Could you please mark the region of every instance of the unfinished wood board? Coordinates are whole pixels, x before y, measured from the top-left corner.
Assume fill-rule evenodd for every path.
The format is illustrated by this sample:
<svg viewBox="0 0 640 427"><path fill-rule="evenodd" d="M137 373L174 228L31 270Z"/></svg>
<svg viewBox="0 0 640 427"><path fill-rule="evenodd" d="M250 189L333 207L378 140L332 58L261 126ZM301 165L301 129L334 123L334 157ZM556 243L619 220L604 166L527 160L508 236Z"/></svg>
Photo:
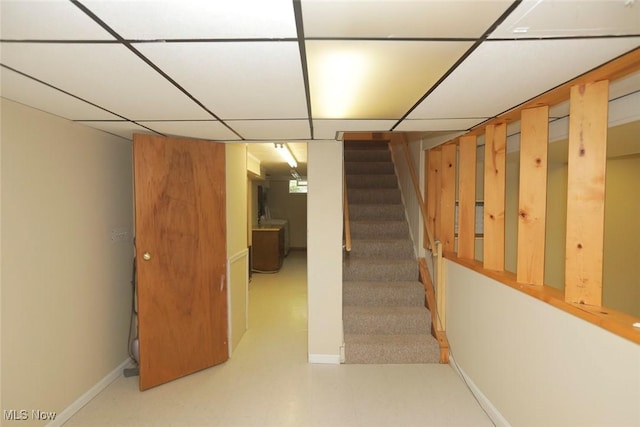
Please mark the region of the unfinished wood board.
<svg viewBox="0 0 640 427"><path fill-rule="evenodd" d="M476 175L477 153L477 139L475 135L461 137L459 141L459 170L458 201L458 248L457 252L459 257L469 259L474 259L475 255L475 233L476 211Z"/></svg>
<svg viewBox="0 0 640 427"><path fill-rule="evenodd" d="M567 222L565 280L565 298L567 302L600 306L602 302L602 277L603 255L605 186L608 106L608 92L609 82L605 80L598 82L571 87L568 169Z"/></svg>
<svg viewBox="0 0 640 427"><path fill-rule="evenodd" d="M427 204L428 222L433 234L434 240L439 240L440 238L439 216L440 206L440 184L441 150L440 148L432 148L428 152L427 189Z"/></svg>
<svg viewBox="0 0 640 427"><path fill-rule="evenodd" d="M442 147L441 178L441 201L440 206L441 230L441 239L444 251L454 251L455 204L456 190L457 144L446 144Z"/></svg>
<svg viewBox="0 0 640 427"><path fill-rule="evenodd" d="M483 256L484 268L503 272L505 260L505 190L506 168L506 123L501 123L486 126L485 139L484 186L484 225Z"/></svg>
<svg viewBox="0 0 640 427"><path fill-rule="evenodd" d="M548 134L548 126L549 106L542 106L521 111L520 174L518 222L517 282L543 286L544 276L545 242L546 210Z"/></svg>

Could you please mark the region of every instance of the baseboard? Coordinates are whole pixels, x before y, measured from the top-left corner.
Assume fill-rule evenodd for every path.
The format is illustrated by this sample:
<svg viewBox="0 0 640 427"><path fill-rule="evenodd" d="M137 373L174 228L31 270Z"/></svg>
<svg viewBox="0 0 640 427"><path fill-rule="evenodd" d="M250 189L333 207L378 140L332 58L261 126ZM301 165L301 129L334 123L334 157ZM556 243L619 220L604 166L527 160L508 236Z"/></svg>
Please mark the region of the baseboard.
<svg viewBox="0 0 640 427"><path fill-rule="evenodd" d="M341 359L339 354L333 355L335 354L308 354L308 362L311 364L341 364Z"/></svg>
<svg viewBox="0 0 640 427"><path fill-rule="evenodd" d="M61 426L71 418L76 413L115 380L121 376L125 368L133 366L134 362L129 358L128 358L103 378L80 397L56 416L55 420L45 425L48 427L56 427Z"/></svg>
<svg viewBox="0 0 640 427"><path fill-rule="evenodd" d="M457 363L454 358L450 354L450 364L468 386L471 391L479 403L496 427L511 427L511 425L491 402Z"/></svg>

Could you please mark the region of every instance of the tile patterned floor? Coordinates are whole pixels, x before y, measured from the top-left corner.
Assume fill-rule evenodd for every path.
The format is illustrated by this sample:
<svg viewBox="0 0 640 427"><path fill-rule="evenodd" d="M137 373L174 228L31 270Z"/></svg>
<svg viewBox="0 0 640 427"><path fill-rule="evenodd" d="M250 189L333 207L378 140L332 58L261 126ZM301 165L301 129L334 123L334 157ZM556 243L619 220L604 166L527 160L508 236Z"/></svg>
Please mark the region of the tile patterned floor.
<svg viewBox="0 0 640 427"><path fill-rule="evenodd" d="M69 420L64 426L259 426L263 427L306 426L356 427L361 426L489 426L493 425L453 369L447 365L314 365L307 364L306 299L306 253L291 252L279 274L254 274L250 284L249 329L228 362L144 392L138 391L138 377L119 378Z"/></svg>

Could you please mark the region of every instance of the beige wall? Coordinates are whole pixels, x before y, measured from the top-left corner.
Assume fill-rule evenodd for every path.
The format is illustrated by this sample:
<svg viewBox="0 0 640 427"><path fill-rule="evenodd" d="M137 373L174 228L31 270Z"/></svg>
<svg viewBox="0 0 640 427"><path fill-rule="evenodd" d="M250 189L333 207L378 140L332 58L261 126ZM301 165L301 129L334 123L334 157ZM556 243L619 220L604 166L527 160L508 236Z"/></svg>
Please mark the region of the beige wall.
<svg viewBox="0 0 640 427"><path fill-rule="evenodd" d="M33 409L61 412L128 358L127 343L131 305L131 282L133 250L131 235L133 230L132 157L131 142L3 99L2 104L2 287L2 409ZM111 233L113 229L129 231L129 238L123 242L112 242Z"/></svg>
<svg viewBox="0 0 640 427"><path fill-rule="evenodd" d="M267 206L269 207L272 219L284 219L289 220L290 247L295 248L307 248L307 194L293 194L289 193L289 180L271 180L268 182L267 197Z"/></svg>
<svg viewBox="0 0 640 427"><path fill-rule="evenodd" d="M342 338L342 192L343 183L342 178L343 151L341 142L317 142L308 144L308 219L309 223L307 257L308 303L308 350L310 362L323 363L339 363Z"/></svg>
<svg viewBox="0 0 640 427"><path fill-rule="evenodd" d="M610 159L607 163L604 247L603 274L603 305L632 314L640 318L640 197L638 193L638 185L640 181L640 154L629 158Z"/></svg>
<svg viewBox="0 0 640 427"><path fill-rule="evenodd" d="M640 426L640 346L484 276L450 261L446 261L447 280L447 334L455 361L507 422L515 426Z"/></svg>
<svg viewBox="0 0 640 427"><path fill-rule="evenodd" d="M637 122L610 129L609 154L615 156L607 160L603 281L603 305L607 307L640 317L640 259L636 243L640 241L640 223L637 219L640 214L640 198L635 197L637 184L640 180L640 141L630 145L628 138L620 139L616 138L625 126L637 131ZM551 143L549 151L545 263L545 284L560 289L564 289L564 280L567 192L567 140ZM505 237L505 270L516 273L517 249L519 162L519 151L507 154L506 177ZM476 245L476 259L482 260L482 245ZM478 169L483 169L480 149Z"/></svg>
<svg viewBox="0 0 640 427"><path fill-rule="evenodd" d="M226 160L225 168L226 172L226 203L227 239L228 275L228 286L230 333L229 341L231 350L236 348L247 328L248 273L247 206L248 201L247 188L247 181L246 144L238 143L236 144L227 144L225 152Z"/></svg>
<svg viewBox="0 0 640 427"><path fill-rule="evenodd" d="M636 243L640 240L640 224L638 217L640 210L640 200L637 196L637 184L640 180L640 144L619 149L616 142L610 140L611 152L618 153L622 150L624 154L607 160L605 210L605 223L603 273L603 305L607 307L640 317L640 258ZM550 146L552 160L549 165L548 182L545 269L545 284L560 289L564 289L565 239L566 234L567 176L566 154L558 156L557 152L566 153L566 141L558 141Z"/></svg>

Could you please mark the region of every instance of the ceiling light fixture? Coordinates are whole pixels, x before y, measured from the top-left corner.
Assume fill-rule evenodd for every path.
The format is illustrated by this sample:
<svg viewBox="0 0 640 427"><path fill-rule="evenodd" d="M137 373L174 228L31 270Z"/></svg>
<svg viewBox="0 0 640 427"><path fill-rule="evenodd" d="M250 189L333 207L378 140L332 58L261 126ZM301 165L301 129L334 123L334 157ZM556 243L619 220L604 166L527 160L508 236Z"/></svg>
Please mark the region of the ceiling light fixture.
<svg viewBox="0 0 640 427"><path fill-rule="evenodd" d="M278 152L282 157L289 165L292 169L293 168L297 167L297 162L295 158L289 148L288 145L281 143L274 143L275 147Z"/></svg>

